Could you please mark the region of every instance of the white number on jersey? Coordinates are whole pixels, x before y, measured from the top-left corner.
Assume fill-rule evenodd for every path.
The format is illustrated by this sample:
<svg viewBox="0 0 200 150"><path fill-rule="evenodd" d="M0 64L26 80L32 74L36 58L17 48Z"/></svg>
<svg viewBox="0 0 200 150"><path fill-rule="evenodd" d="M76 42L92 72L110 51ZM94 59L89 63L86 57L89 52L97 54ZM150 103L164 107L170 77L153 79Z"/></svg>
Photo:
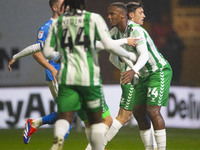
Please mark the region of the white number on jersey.
<svg viewBox="0 0 200 150"><path fill-rule="evenodd" d="M157 88L152 88L154 89L148 88L148 91L147 96L150 97L152 95L156 96L155 97L155 99L158 95L158 93Z"/></svg>
<svg viewBox="0 0 200 150"><path fill-rule="evenodd" d="M75 40L75 43L73 44L78 45L83 45L85 49L85 51L87 51L89 44L90 46L89 38L85 35L84 34L84 28L82 27L81 26L78 30ZM63 30L63 33L61 41L61 47L64 48L69 47L70 54L71 53L73 53L73 46L72 37L70 33L69 31L68 33L68 28L67 28Z"/></svg>

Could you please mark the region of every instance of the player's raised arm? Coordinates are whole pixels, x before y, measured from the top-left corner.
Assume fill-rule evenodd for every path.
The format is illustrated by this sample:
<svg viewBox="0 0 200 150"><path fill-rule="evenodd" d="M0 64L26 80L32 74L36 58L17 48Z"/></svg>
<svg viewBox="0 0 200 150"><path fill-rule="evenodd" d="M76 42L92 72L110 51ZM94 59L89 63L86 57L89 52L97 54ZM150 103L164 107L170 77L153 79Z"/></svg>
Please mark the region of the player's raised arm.
<svg viewBox="0 0 200 150"><path fill-rule="evenodd" d="M13 56L11 60L9 61L8 66L8 70L11 71L12 71L12 67L11 69L12 64L14 64L16 60L17 60L23 57L28 56L39 51L41 51L43 44L44 43L36 43L38 44L34 44L27 47L22 50Z"/></svg>
<svg viewBox="0 0 200 150"><path fill-rule="evenodd" d="M135 46L133 47L137 46L137 41L141 39L137 39L133 37L128 37L130 38L125 38L121 39L113 40L114 43L121 46L121 45L126 44L131 46ZM101 50L105 49L105 48L102 43L101 41L97 41L96 43L96 47L97 51L101 51Z"/></svg>
<svg viewBox="0 0 200 150"><path fill-rule="evenodd" d="M43 43L37 43L32 45L31 45L25 48L18 53L13 56L14 59L16 60L23 57L30 55L37 52L41 51L43 46Z"/></svg>

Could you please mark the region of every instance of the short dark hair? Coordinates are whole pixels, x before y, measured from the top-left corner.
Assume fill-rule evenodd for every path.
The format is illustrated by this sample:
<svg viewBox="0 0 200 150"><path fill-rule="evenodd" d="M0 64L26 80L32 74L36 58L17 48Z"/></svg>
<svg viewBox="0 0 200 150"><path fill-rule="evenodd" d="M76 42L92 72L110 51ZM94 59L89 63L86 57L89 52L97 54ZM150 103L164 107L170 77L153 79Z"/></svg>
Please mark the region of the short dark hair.
<svg viewBox="0 0 200 150"><path fill-rule="evenodd" d="M141 2L128 2L126 5L128 13L133 12L135 12L136 9L140 7L144 7L143 6Z"/></svg>
<svg viewBox="0 0 200 150"><path fill-rule="evenodd" d="M85 8L85 0L65 0L64 3L65 9L68 5L70 7L70 11L72 9L81 9Z"/></svg>
<svg viewBox="0 0 200 150"><path fill-rule="evenodd" d="M121 2L114 2L110 4L109 7L114 6L115 6L124 10L124 11L127 15L127 8L125 4Z"/></svg>
<svg viewBox="0 0 200 150"><path fill-rule="evenodd" d="M57 0L49 0L49 5L51 9L55 3L59 1Z"/></svg>

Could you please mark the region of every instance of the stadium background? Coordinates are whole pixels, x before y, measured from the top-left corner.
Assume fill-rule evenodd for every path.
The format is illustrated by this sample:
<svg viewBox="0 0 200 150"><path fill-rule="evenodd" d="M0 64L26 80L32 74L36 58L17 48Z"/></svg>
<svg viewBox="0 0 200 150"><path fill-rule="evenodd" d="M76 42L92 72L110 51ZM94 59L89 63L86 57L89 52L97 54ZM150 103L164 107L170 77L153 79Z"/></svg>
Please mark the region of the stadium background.
<svg viewBox="0 0 200 150"><path fill-rule="evenodd" d="M28 1L22 0L17 1L9 0L4 1L0 1L0 18L4 21L1 21L0 30L0 86L10 86L45 85L44 78L44 69L37 64L33 59L32 56L27 57L20 60L13 66L13 72L9 73L7 69L7 63L12 54L35 42L38 29L45 22L51 18L51 11L48 5L48 0L39 1L41 0ZM174 69L174 78L178 79L172 83L176 85L191 86L200 86L200 58L199 60L200 52L199 48L200 46L200 1L198 0L143 0L144 4L146 17L144 26L149 32L152 37L157 41L165 40L166 34L157 40L160 35L156 33L159 32L160 28L156 29L153 27L157 26L162 27L161 20L163 16L167 16L168 21L164 25L162 32L166 32L163 30L168 30L168 26L172 26L174 30L178 35L180 39L184 42L184 48L180 48L174 52L169 50L168 51L166 56L171 62L172 66ZM108 54L105 52L100 52L100 62L101 66L107 66L101 68L102 70L103 84L119 84L119 73L112 64L108 62ZM115 1L113 0L87 0L87 10L93 11L101 14L107 22L107 8L110 3ZM161 52L165 54L166 50ZM129 0L124 0L122 1L126 2Z"/></svg>
<svg viewBox="0 0 200 150"><path fill-rule="evenodd" d="M36 0L32 1L20 0L15 1L11 0L0 0L0 17L1 21L0 26L0 109L0 138L0 145L7 145L3 149L28 149L20 144L16 144L20 141L16 136L16 142L12 143L13 137L17 135L21 136L21 130L16 128L20 128L26 117L32 115L25 111L30 107L23 107L28 101L38 99L48 101L43 106L49 108L42 113L41 109L33 101L32 111L39 109L40 111L35 113L35 117L41 116L53 110L54 105L51 103L51 99L45 81L44 69L30 56L20 59L13 67L13 71L10 73L7 68L7 64L12 55L29 45L33 44L36 40L37 31L42 24L51 18L51 11L48 4L48 0ZM157 31L163 26L162 21L164 15L168 21L164 25L164 29L168 30L168 27L171 26L177 34L179 38L183 43L184 47L175 52L170 52L162 51L165 57L169 57L174 65L172 66L176 72L175 77L177 77L172 83L171 97L174 104L171 109L177 110L178 112L172 121L176 124L175 128L192 128L190 129L169 129L169 146L174 147L170 149L182 150L187 149L199 149L197 144L200 139L200 90L200 58L200 0L143 0L145 10L146 18L144 26L153 38L159 37L163 35L155 35L154 30ZM101 72L103 80L103 84L107 86L107 90L110 84L119 90L119 71L112 66L108 61L108 52L100 52L100 58ZM107 23L107 8L110 3L117 0L87 0L87 10L99 13L103 16ZM35 135L44 139L47 133L53 131L47 129L47 131L40 130L41 134ZM129 138L129 132L124 129L120 136ZM141 142L137 132L133 140ZM115 143L111 143L111 148L118 149ZM119 143L122 139L118 136L116 142ZM41 92L44 87L45 89L44 96ZM15 128L11 130L2 130L6 128ZM139 143L138 149L141 148L142 143ZM37 89L36 94L33 92L35 87ZM16 120L16 119L20 120L20 126ZM171 115L175 114L177 111L173 111ZM191 123L188 125L184 122L186 121ZM50 143L48 138L45 143ZM117 95L115 92L110 95ZM19 146L14 148L11 145ZM128 2L128 0L123 0L123 2ZM31 92L26 92L29 88ZM185 141L182 137L187 137ZM158 26L157 30L153 27ZM19 117L18 112L22 113ZM170 58L167 54L171 54ZM195 127L191 125L195 123ZM79 135L79 132L75 134Z"/></svg>

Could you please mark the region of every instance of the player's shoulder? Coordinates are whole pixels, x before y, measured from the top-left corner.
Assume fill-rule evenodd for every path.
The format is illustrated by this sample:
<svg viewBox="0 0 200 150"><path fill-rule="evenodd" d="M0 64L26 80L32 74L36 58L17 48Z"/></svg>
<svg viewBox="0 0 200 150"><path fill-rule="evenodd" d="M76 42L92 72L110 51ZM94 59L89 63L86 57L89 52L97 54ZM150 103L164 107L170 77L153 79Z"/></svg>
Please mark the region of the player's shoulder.
<svg viewBox="0 0 200 150"><path fill-rule="evenodd" d="M127 21L129 22L127 22L129 27L131 27L133 29L139 29L140 31L141 27L139 24L135 23L130 20Z"/></svg>
<svg viewBox="0 0 200 150"><path fill-rule="evenodd" d="M49 20L42 25L39 29L37 36L37 42L40 43L45 41L48 33L48 31L54 19L51 19Z"/></svg>
<svg viewBox="0 0 200 150"><path fill-rule="evenodd" d="M148 34L148 32L141 26L140 25L129 20L128 23L128 25L131 29L132 27L132 32L137 33L141 35Z"/></svg>
<svg viewBox="0 0 200 150"><path fill-rule="evenodd" d="M91 19L96 21L103 20L104 20L102 16L100 14L93 12L89 12L91 15Z"/></svg>
<svg viewBox="0 0 200 150"><path fill-rule="evenodd" d="M141 32L147 32L142 26L138 24L133 22L130 20L128 20L128 26L132 28L133 30L137 30Z"/></svg>
<svg viewBox="0 0 200 150"><path fill-rule="evenodd" d="M51 18L51 19L47 21L41 26L39 30L48 30L52 23L53 23L54 19Z"/></svg>
<svg viewBox="0 0 200 150"><path fill-rule="evenodd" d="M58 24L58 22L59 18L55 18L55 20L54 18L50 26L53 27Z"/></svg>

